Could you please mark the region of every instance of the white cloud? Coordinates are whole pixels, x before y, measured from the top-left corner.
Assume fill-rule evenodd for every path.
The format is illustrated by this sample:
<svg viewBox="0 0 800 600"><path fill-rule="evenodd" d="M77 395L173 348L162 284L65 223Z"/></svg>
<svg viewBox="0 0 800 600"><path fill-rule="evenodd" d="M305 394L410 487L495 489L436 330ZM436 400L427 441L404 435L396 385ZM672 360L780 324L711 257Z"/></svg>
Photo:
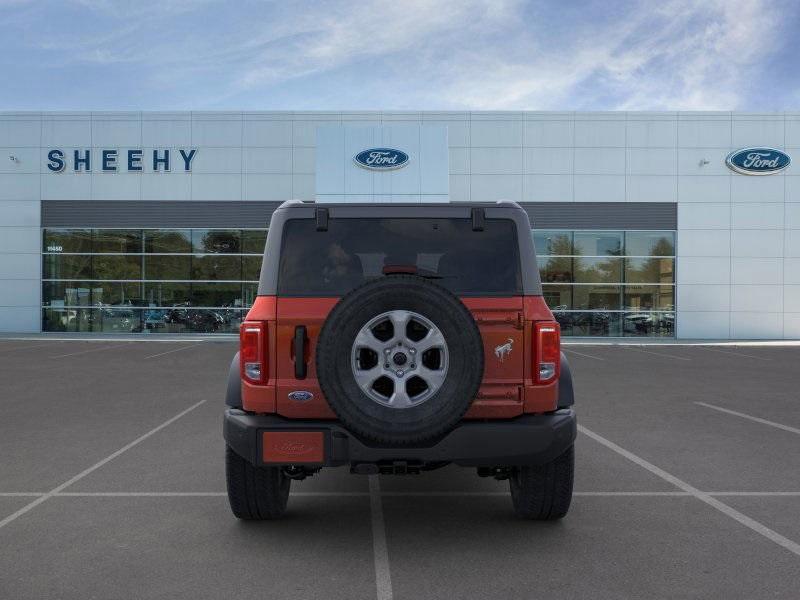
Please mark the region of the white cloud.
<svg viewBox="0 0 800 600"><path fill-rule="evenodd" d="M204 0L165 0L122 4L103 0L77 0L68 19L44 29L32 21L25 42L48 55L42 63L52 67L89 64L107 69L112 79L137 71L139 84L157 90L160 98L193 98L200 108L255 103L261 98L273 98L276 89L291 90L282 100L309 108L624 109L735 109L749 106L760 65L783 50L785 10L796 11L794 5L773 4L768 11L758 2L733 4L722 0L665 0L659 3L616 0L614 4L529 2L518 0L411 0L369 3L333 2L214 4Z"/></svg>
<svg viewBox="0 0 800 600"><path fill-rule="evenodd" d="M526 62L508 62L502 54L492 53L477 57L454 78L450 87L450 101L466 100L466 104L478 108L583 108L587 106L608 109L735 109L742 103L746 85L757 61L767 59L775 45L775 36L771 34L777 28L780 11L766 11L756 3L741 5L716 0L700 4L682 1L667 2L655 13L646 6L626 13L623 21L586 28L578 38L541 49Z"/></svg>
<svg viewBox="0 0 800 600"><path fill-rule="evenodd" d="M378 2L362 4L344 3L332 11L326 4L315 10L306 10L303 14L290 17L291 27L275 28L283 35L276 40L275 29L265 36L270 46L254 57L240 79L241 84L246 88L339 68L350 63L368 60L378 60L398 54L410 64L415 63L428 46L439 47L443 39L456 35L461 38L479 18L489 27L507 20L512 7L519 3L502 0L440 0L433 2L422 0L389 3Z"/></svg>

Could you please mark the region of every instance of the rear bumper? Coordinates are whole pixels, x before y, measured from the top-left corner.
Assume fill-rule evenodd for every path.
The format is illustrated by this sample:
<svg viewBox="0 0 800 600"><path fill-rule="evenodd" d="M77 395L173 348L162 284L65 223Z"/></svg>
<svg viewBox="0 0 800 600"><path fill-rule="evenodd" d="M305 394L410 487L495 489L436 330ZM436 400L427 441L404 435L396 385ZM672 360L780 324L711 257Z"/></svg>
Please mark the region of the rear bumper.
<svg viewBox="0 0 800 600"><path fill-rule="evenodd" d="M463 422L437 442L425 447L381 447L365 443L343 428L337 421L310 420L296 420L270 415L254 415L235 408L226 408L224 420L224 437L228 445L238 454L255 465L300 465L333 466L364 463L389 463L401 461L420 464L440 462L450 462L464 466L489 467L544 464L561 454L574 443L577 431L576 415L572 409L562 409L547 415L528 415L509 420ZM278 462L274 460L265 462L264 433L281 433L281 440L292 440L292 433L299 434L297 443L282 444L297 459ZM316 432L321 449L305 445L308 432ZM306 461L306 456L322 456L312 462Z"/></svg>

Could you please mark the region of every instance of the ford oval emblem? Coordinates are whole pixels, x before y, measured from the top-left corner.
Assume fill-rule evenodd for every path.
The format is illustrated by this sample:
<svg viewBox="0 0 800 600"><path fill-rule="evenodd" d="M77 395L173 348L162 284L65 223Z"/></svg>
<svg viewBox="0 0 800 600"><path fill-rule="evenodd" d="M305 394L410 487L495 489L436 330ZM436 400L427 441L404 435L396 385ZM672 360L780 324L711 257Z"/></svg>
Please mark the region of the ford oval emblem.
<svg viewBox="0 0 800 600"><path fill-rule="evenodd" d="M288 399L299 402L307 402L313 398L313 393L306 391L303 390L299 391L293 391L288 394Z"/></svg>
<svg viewBox="0 0 800 600"><path fill-rule="evenodd" d="M790 165L791 161L790 157L782 151L771 148L754 147L737 150L728 155L726 159L726 163L729 168L739 173L749 175L767 175L779 172L785 169Z"/></svg>
<svg viewBox="0 0 800 600"><path fill-rule="evenodd" d="M408 154L400 150L389 148L371 148L362 151L354 156L354 161L360 166L367 169L376 170L389 170L401 168L407 164L409 160Z"/></svg>

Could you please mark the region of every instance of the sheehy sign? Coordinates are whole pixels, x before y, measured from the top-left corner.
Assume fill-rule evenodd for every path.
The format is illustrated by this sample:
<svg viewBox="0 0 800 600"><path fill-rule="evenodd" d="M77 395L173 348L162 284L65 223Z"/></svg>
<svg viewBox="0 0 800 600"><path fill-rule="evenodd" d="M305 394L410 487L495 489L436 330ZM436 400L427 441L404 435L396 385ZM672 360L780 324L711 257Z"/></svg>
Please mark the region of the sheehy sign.
<svg viewBox="0 0 800 600"><path fill-rule="evenodd" d="M68 152L62 149L55 148L48 151L47 156L47 167L50 172L59 173L68 170L75 172L90 172L94 171L111 173L120 171L129 172L189 172L197 152L196 148L153 149L146 152L141 149L129 149L125 150L111 149L76 149Z"/></svg>

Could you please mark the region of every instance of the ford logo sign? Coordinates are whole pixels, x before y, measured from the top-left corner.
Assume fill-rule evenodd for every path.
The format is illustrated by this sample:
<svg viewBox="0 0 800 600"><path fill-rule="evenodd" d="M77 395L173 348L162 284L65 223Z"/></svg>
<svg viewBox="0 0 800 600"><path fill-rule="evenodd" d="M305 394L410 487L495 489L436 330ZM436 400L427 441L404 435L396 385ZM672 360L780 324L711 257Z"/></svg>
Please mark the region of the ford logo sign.
<svg viewBox="0 0 800 600"><path fill-rule="evenodd" d="M776 149L756 147L737 150L728 155L726 159L726 163L729 168L739 173L749 175L767 175L779 172L785 169L790 165L791 161L790 157L782 151Z"/></svg>
<svg viewBox="0 0 800 600"><path fill-rule="evenodd" d="M312 392L302 390L300 391L293 391L288 394L288 398L294 401L299 402L305 402L310 400L314 397Z"/></svg>
<svg viewBox="0 0 800 600"><path fill-rule="evenodd" d="M389 170L401 168L408 163L409 157L407 153L396 149L388 148L370 148L362 151L355 155L354 160L358 165L364 168L374 170Z"/></svg>

